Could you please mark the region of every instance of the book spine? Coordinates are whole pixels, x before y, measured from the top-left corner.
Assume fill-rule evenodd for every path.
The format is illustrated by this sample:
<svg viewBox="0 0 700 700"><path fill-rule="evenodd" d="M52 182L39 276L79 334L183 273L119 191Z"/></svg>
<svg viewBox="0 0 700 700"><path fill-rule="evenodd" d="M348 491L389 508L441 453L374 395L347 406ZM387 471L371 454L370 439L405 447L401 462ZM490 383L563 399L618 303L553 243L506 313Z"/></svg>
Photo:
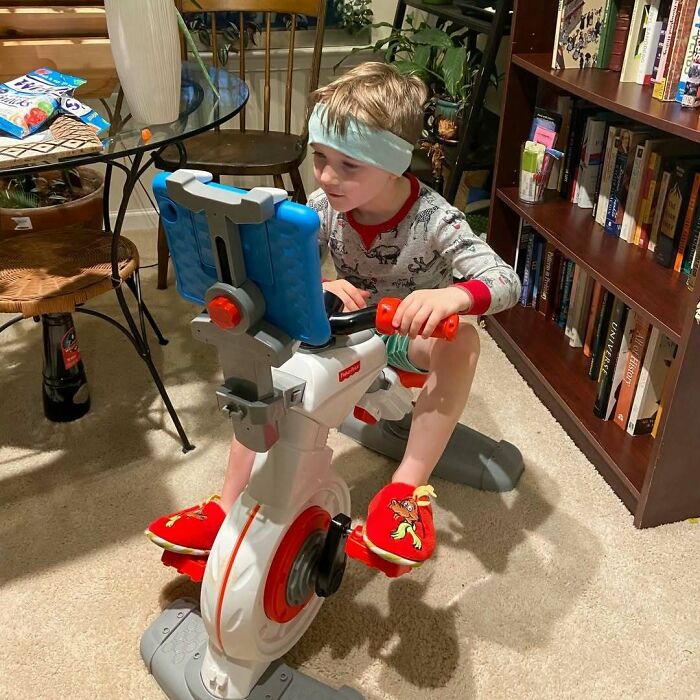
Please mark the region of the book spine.
<svg viewBox="0 0 700 700"><path fill-rule="evenodd" d="M608 130L608 135L605 148L604 160L602 170L600 190L595 215L595 219L597 223L604 227L606 218L609 198L613 175L615 168L617 151L615 145L617 137L619 136L620 128L611 124Z"/></svg>
<svg viewBox="0 0 700 700"><path fill-rule="evenodd" d="M620 0L619 9L612 41L612 45L610 59L608 68L612 71L621 72L629 33L634 2L634 0Z"/></svg>
<svg viewBox="0 0 700 700"><path fill-rule="evenodd" d="M661 29L659 35L659 41L657 48L651 75L648 83L645 82L645 85L651 84L655 84L656 82L662 54L668 27L668 18L664 18L661 23Z"/></svg>
<svg viewBox="0 0 700 700"><path fill-rule="evenodd" d="M621 69L620 82L636 82L640 56L638 52L640 45L638 41L643 16L646 10L646 5L645 0L635 0L631 16L630 23L629 33L624 54L623 64Z"/></svg>
<svg viewBox="0 0 700 700"><path fill-rule="evenodd" d="M690 66L693 64L693 58L695 54L700 33L700 1L696 5L694 14L692 18L692 23L689 38L675 97L675 101L682 102L686 86L688 83Z"/></svg>
<svg viewBox="0 0 700 700"><path fill-rule="evenodd" d="M596 67L602 69L608 69L609 65L611 49L612 49L612 40L617 17L617 5L615 0L606 0L600 36L599 51L596 63Z"/></svg>
<svg viewBox="0 0 700 700"><path fill-rule="evenodd" d="M692 262L691 271L687 281L687 286L690 291L694 290L697 280L698 274L700 267L700 245L698 245L695 250Z"/></svg>
<svg viewBox="0 0 700 700"><path fill-rule="evenodd" d="M565 328L568 314L569 303L575 266L574 262L568 259L566 268L562 298L558 316L557 323L561 328Z"/></svg>
<svg viewBox="0 0 700 700"><path fill-rule="evenodd" d="M601 419L606 419L606 411L613 381L613 374L621 342L623 328L626 321L627 308L621 300L616 298L613 307L604 347L598 383L598 390L593 413Z"/></svg>
<svg viewBox="0 0 700 700"><path fill-rule="evenodd" d="M675 27L679 6L682 0L673 0L670 12L666 31L663 44L652 95L654 98L661 99L663 92L668 58L672 42L675 38Z"/></svg>
<svg viewBox="0 0 700 700"><path fill-rule="evenodd" d="M647 148L645 144L640 144L636 150L632 171L627 199L621 225L620 234L620 238L628 242L632 242L633 238L633 232L636 225L635 216L640 188L640 180L642 177L644 167L646 150Z"/></svg>
<svg viewBox="0 0 700 700"><path fill-rule="evenodd" d="M647 387L651 380L651 372L654 358L659 349L659 344L661 340L661 334L658 328L652 327L648 343L640 373L627 425L627 432L633 436L642 432L641 425L638 427L640 414L644 398L647 392Z"/></svg>
<svg viewBox="0 0 700 700"><path fill-rule="evenodd" d="M655 252L656 244L661 221L665 207L671 175L670 171L665 171L662 176L658 198L656 201L655 213L648 244L648 248L650 252Z"/></svg>
<svg viewBox="0 0 700 700"><path fill-rule="evenodd" d="M575 299L574 315L574 319L571 323L570 344L571 347L583 347L583 343L585 336L588 313L590 305L593 286L593 281L588 275L585 270L581 269L577 287L577 291Z"/></svg>
<svg viewBox="0 0 700 700"><path fill-rule="evenodd" d="M539 237L538 237L535 244L535 252L533 258L532 276L533 282L530 303L533 308L536 308L539 294L542 269L543 252L545 247L545 240Z"/></svg>
<svg viewBox="0 0 700 700"><path fill-rule="evenodd" d="M655 37L658 44L658 30L661 26L657 21L660 0L654 0L646 5L646 24L644 28L644 36L641 51L641 59L638 68L636 80L637 84L644 85L646 76L650 72L656 50Z"/></svg>
<svg viewBox="0 0 700 700"><path fill-rule="evenodd" d="M692 268L692 262L700 240L700 207L696 206L691 233L690 240L686 250L681 268L681 272L686 275L690 275Z"/></svg>
<svg viewBox="0 0 700 700"><path fill-rule="evenodd" d="M627 153L622 150L621 141L621 137L617 138L617 153L615 167L613 174L605 224L605 231L618 237L620 233L620 226L617 220L619 204L619 195L623 177L628 157Z"/></svg>
<svg viewBox="0 0 700 700"><path fill-rule="evenodd" d="M562 18L565 0L559 0L556 27L554 40L554 44L552 60L552 69L564 68L564 62L563 53L560 48L561 35L562 29Z"/></svg>
<svg viewBox="0 0 700 700"><path fill-rule="evenodd" d="M575 265L572 278L572 282L567 311L567 316L565 326L565 336L571 339L573 332L573 324L576 320L575 316L576 310L576 302L575 302L578 291L578 287L581 271L580 265Z"/></svg>
<svg viewBox="0 0 700 700"><path fill-rule="evenodd" d="M651 327L649 323L638 317L636 322L622 379L622 385L614 417L614 423L623 430L626 430L639 377L642 361L645 354L651 331Z"/></svg>
<svg viewBox="0 0 700 700"><path fill-rule="evenodd" d="M529 236L528 241L522 281L520 304L527 307L528 302L531 282L530 279L533 255L534 251L535 235L533 231Z"/></svg>
<svg viewBox="0 0 700 700"><path fill-rule="evenodd" d="M544 262L544 267L542 279L541 290L538 302L538 312L542 314L546 317L548 316L551 308L551 303L553 279L556 275L556 271L555 267L557 258L554 246L548 241L546 244Z"/></svg>
<svg viewBox="0 0 700 700"><path fill-rule="evenodd" d="M660 156L654 152L650 152L642 186L641 201L637 218L636 226L633 243L641 247L646 248L648 244L648 220L651 209L651 202L653 198L655 189L655 177Z"/></svg>
<svg viewBox="0 0 700 700"><path fill-rule="evenodd" d="M597 381L600 371L605 339L607 335L614 297L608 290L604 290L601 310L596 327L592 348L591 361L589 369L589 377Z"/></svg>
<svg viewBox="0 0 700 700"><path fill-rule="evenodd" d="M680 273L682 266L683 260L686 248L695 214L698 197L698 193L700 189L700 171L694 176L693 184L688 202L681 233L678 243L678 247L674 264L674 270Z"/></svg>
<svg viewBox="0 0 700 700"><path fill-rule="evenodd" d="M557 281L554 287L554 292L551 307L551 320L557 322L559 308L562 300L567 259L557 250L558 266L557 276L553 279Z"/></svg>
<svg viewBox="0 0 700 700"><path fill-rule="evenodd" d="M612 381L608 396L607 405L605 413L604 420L612 420L621 389L623 375L628 356L636 319L636 314L632 309L627 309L624 315L624 320L621 326L622 332L619 348L616 356L614 360L614 370L612 373Z"/></svg>
<svg viewBox="0 0 700 700"><path fill-rule="evenodd" d="M593 338L602 305L603 297L603 288L599 281L595 281L592 294L592 299L586 329L586 333L584 341L583 352L584 356L591 358L592 352L592 348Z"/></svg>

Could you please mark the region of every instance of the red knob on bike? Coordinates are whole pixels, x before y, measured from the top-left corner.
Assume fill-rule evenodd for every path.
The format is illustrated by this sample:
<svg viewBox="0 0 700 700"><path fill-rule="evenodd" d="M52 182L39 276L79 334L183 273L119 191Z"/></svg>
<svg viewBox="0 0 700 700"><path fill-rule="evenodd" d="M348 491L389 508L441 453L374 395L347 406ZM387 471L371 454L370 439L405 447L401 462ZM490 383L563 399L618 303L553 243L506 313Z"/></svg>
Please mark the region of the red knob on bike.
<svg viewBox="0 0 700 700"><path fill-rule="evenodd" d="M380 300L377 307L375 326L378 331L387 335L391 335L397 332L392 323L398 307L402 300L397 298L386 297ZM453 314L448 317L440 321L433 332L431 337L442 339L449 341L453 340L456 334L459 324L459 318L458 314Z"/></svg>
<svg viewBox="0 0 700 700"><path fill-rule="evenodd" d="M235 327L241 322L241 314L236 304L225 296L217 296L210 301L207 305L207 310L212 321L220 328L227 330Z"/></svg>

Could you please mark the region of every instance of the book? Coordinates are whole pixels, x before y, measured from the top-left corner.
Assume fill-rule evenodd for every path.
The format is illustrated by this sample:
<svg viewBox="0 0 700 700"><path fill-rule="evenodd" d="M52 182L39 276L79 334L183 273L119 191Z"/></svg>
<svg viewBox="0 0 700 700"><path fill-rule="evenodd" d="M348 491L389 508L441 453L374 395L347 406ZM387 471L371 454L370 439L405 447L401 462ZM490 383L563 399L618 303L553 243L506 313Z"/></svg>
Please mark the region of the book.
<svg viewBox="0 0 700 700"><path fill-rule="evenodd" d="M607 0L559 0L559 4L552 61L552 69L579 68L591 68L596 66L599 51L600 35Z"/></svg>
<svg viewBox="0 0 700 700"><path fill-rule="evenodd" d="M680 3L685 0L671 0L670 10L659 59L656 69L654 81L653 96L659 99L663 93L668 58L671 45L675 38L675 32Z"/></svg>
<svg viewBox="0 0 700 700"><path fill-rule="evenodd" d="M532 280L531 282L533 255L534 253L536 235L533 231L528 238L527 250L526 251L521 290L520 304L524 306L528 305L530 298Z"/></svg>
<svg viewBox="0 0 700 700"><path fill-rule="evenodd" d="M551 320L557 323L563 295L568 260L564 256L560 254L558 273L556 279L556 283L554 287L554 293L551 306L552 310L551 316Z"/></svg>
<svg viewBox="0 0 700 700"><path fill-rule="evenodd" d="M700 172L696 172L693 181L687 203L683 224L678 242L677 251L674 263L674 270L680 273L691 230L696 211L700 189Z"/></svg>
<svg viewBox="0 0 700 700"><path fill-rule="evenodd" d="M628 309L625 321L622 327L622 333L619 348L615 360L610 389L608 393L608 399L604 419L609 420L613 419L615 410L619 397L621 391L623 376L636 322L636 314L632 309Z"/></svg>
<svg viewBox="0 0 700 700"><path fill-rule="evenodd" d="M103 145L94 127L75 118L64 115L60 115L46 128L22 139L10 137L0 137L0 168L8 168L43 163L57 162L65 158L102 152Z"/></svg>
<svg viewBox="0 0 700 700"><path fill-rule="evenodd" d="M615 167L617 151L615 147L616 139L619 136L622 126L614 124L610 124L608 129L605 147L603 163L600 170L601 176L597 202L594 217L596 222L604 227L605 223L613 173Z"/></svg>
<svg viewBox="0 0 700 700"><path fill-rule="evenodd" d="M622 383L614 417L614 423L623 430L626 430L643 360L649 340L651 329L651 324L641 318L637 317L622 378Z"/></svg>
<svg viewBox="0 0 700 700"><path fill-rule="evenodd" d="M597 381L599 376L605 340L607 336L612 309L615 298L608 290L604 289L601 310L596 323L591 350L591 362L589 368L589 378Z"/></svg>
<svg viewBox="0 0 700 700"><path fill-rule="evenodd" d="M583 348L583 355L590 358L592 354L592 348L593 338L598 320L600 316L603 299L603 288L600 282L596 280L594 283L591 302L589 311Z"/></svg>
<svg viewBox="0 0 700 700"><path fill-rule="evenodd" d="M575 305L575 300L578 288L580 275L582 270L580 266L575 264L572 277L571 289L569 295L567 314L564 333L566 337L570 340L572 335L572 324L575 320L573 316Z"/></svg>
<svg viewBox="0 0 700 700"><path fill-rule="evenodd" d="M555 284L558 277L558 269L560 257L557 250L551 242L547 241L544 254L544 266L541 286L537 309L542 314L547 318L551 312L554 283Z"/></svg>
<svg viewBox="0 0 700 700"><path fill-rule="evenodd" d="M604 70L609 68L611 54L618 13L618 4L616 0L608 0L605 9L601 28L599 44L599 53L596 67Z"/></svg>
<svg viewBox="0 0 700 700"><path fill-rule="evenodd" d="M604 341L600 370L598 378L598 387L594 409L594 414L601 419L607 420L607 409L613 383L613 378L628 313L628 308L621 299L615 297L607 330L607 335Z"/></svg>
<svg viewBox="0 0 700 700"><path fill-rule="evenodd" d="M696 206L694 214L693 221L691 228L690 239L686 248L683 261L681 268L681 272L686 275L690 275L692 268L692 262L700 241L700 206Z"/></svg>
<svg viewBox="0 0 700 700"><path fill-rule="evenodd" d="M700 266L700 244L695 250L691 265L691 270L686 284L689 290L694 290L697 280L698 273Z"/></svg>
<svg viewBox="0 0 700 700"><path fill-rule="evenodd" d="M537 308L537 303L539 296L540 285L543 265L543 256L545 245L545 241L542 237L537 236L534 249L531 276L532 274L532 288L530 304L533 308Z"/></svg>
<svg viewBox="0 0 700 700"><path fill-rule="evenodd" d="M612 71L621 72L630 28L631 18L634 7L634 0L614 0L618 7L611 47L608 68Z"/></svg>
<svg viewBox="0 0 700 700"><path fill-rule="evenodd" d="M604 140L609 121L619 118L614 113L595 115L587 120L585 136L582 144L575 198L579 208L589 209L593 208L598 175L603 159Z"/></svg>
<svg viewBox="0 0 700 700"><path fill-rule="evenodd" d="M560 129L557 144L567 144L568 140L574 100L571 96L561 95L557 97L557 111L562 117ZM561 180L563 173L563 159L559 159L554 161L548 182L547 189L559 190L561 185Z"/></svg>
<svg viewBox="0 0 700 700"><path fill-rule="evenodd" d="M646 0L635 0L630 21L628 37L621 70L620 82L637 82L637 78L639 73L642 59L642 53L644 42L644 36L648 19L649 7Z"/></svg>
<svg viewBox="0 0 700 700"><path fill-rule="evenodd" d="M661 26L659 34L659 41L657 48L651 75L649 77L649 82L645 82L645 86L655 84L657 78L659 66L667 32L669 18L668 15L668 10L666 13L662 15ZM664 5L662 5L662 13L663 11Z"/></svg>
<svg viewBox="0 0 700 700"><path fill-rule="evenodd" d="M627 428L627 432L632 435L649 434L653 428L660 401L665 380L674 358L676 349L676 345L659 331L655 326L652 330L640 373L638 384L630 413Z"/></svg>
<svg viewBox="0 0 700 700"><path fill-rule="evenodd" d="M516 257L514 265L514 268L518 277L522 283L524 279L525 259L526 259L529 237L531 234L531 229L521 218L519 223L518 244L516 250Z"/></svg>
<svg viewBox="0 0 700 700"><path fill-rule="evenodd" d="M670 180L663 213L661 218L655 250L655 260L664 267L673 267L678 246L684 223L684 213L687 208L695 172L700 166L700 161L691 160L678 160Z"/></svg>
<svg viewBox="0 0 700 700"><path fill-rule="evenodd" d="M567 260L564 277L563 284L561 302L558 313L557 323L561 328L565 328L568 315L569 304L574 274L576 266L572 260Z"/></svg>
<svg viewBox="0 0 700 700"><path fill-rule="evenodd" d="M661 5L661 0L649 0L646 4L645 11L646 15L643 21L643 30L644 34L641 52L641 57L636 82L641 85L648 85L650 82L653 65L659 41L662 23L659 19L659 13Z"/></svg>
<svg viewBox="0 0 700 700"><path fill-rule="evenodd" d="M654 210L654 216L649 237L648 246L649 251L654 252L656 247L656 242L658 237L658 233L665 205L668 188L670 182L671 174L670 170L664 170L661 179L653 208Z"/></svg>
<svg viewBox="0 0 700 700"><path fill-rule="evenodd" d="M574 104L570 123L568 140L564 160L562 181L560 191L561 196L568 201L572 201L574 186L586 121L591 116L599 111L599 107L577 100Z"/></svg>
<svg viewBox="0 0 700 700"><path fill-rule="evenodd" d="M567 323L566 333L571 347L583 347L592 293L594 285L593 280L582 268L576 267L579 274L576 281L575 290L572 286L572 298Z"/></svg>

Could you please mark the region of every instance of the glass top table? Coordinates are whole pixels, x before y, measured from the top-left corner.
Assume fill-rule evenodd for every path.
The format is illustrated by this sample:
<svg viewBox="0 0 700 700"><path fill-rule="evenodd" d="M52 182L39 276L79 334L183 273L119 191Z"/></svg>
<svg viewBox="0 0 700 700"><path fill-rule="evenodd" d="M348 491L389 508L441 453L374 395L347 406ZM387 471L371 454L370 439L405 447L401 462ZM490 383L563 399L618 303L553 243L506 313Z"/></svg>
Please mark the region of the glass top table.
<svg viewBox="0 0 700 700"><path fill-rule="evenodd" d="M34 164L18 167L0 168L1 177L63 167L73 167L141 154L150 151L162 150L167 145L179 142L222 124L235 116L246 104L248 97L248 87L239 77L225 70L209 67L208 72L219 93L218 99L213 93L210 86L198 65L193 62L184 62L182 70L180 113L176 120L167 124L148 124L136 122L130 114L128 105L120 89L109 97L91 101L91 106L110 123L110 129L102 133L103 152L65 159L57 162Z"/></svg>

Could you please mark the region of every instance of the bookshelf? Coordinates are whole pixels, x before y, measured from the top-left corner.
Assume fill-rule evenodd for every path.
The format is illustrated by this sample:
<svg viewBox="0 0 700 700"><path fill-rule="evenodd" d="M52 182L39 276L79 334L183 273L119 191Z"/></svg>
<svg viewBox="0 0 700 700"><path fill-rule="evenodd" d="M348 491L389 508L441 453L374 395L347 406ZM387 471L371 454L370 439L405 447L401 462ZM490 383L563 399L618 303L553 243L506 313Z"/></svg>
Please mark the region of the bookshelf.
<svg viewBox="0 0 700 700"><path fill-rule="evenodd" d="M512 39L497 149L488 240L492 247L511 264L515 261L519 223L522 218L624 302L678 344L678 351L664 388L662 415L657 437L628 435L610 421L599 420L593 413L596 384L587 377L588 360L579 349L571 348L561 329L536 311L520 306L486 320L488 331L634 516L634 524L641 529L700 515L700 326L694 322L694 311L700 299L700 284L692 292L687 289L684 277L655 263L652 254L606 234L589 213L551 192L542 204L529 205L519 202L517 192L520 146L527 139L538 93L553 91L578 96L607 109L689 141L700 142L700 111L684 111L675 103L664 103L651 98L651 90L632 83L619 83L618 73L593 69L551 70L558 0L515 0L511 33Z"/></svg>

